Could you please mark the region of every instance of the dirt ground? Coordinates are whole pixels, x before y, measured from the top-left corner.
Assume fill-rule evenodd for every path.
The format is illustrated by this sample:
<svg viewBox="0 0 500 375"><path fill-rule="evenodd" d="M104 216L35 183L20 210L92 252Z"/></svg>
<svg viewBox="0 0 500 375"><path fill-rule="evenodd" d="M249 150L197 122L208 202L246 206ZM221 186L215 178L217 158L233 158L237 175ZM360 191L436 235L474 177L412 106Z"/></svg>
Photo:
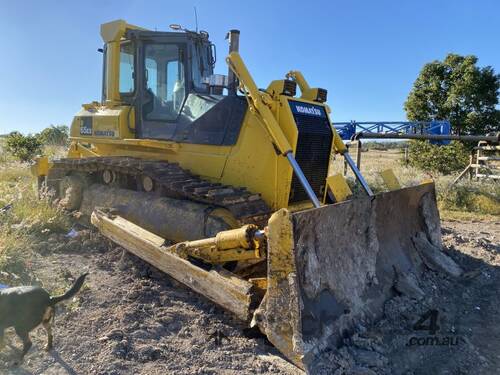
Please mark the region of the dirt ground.
<svg viewBox="0 0 500 375"><path fill-rule="evenodd" d="M359 333L345 340L342 347L338 351L327 353L318 361L314 372L318 374L355 374L359 375L390 374L418 375L433 374L498 374L500 367L500 326L497 321L500 313L500 222L474 222L448 221L442 223L444 251L463 269L463 275L457 278L430 271L420 281L419 285L424 293L421 299L412 299L402 295L389 300L385 306L384 316L375 326L361 329ZM436 318L433 333L431 319L433 314ZM421 324L415 327L422 317Z"/></svg>
<svg viewBox="0 0 500 375"><path fill-rule="evenodd" d="M0 354L0 374L278 374L301 374L299 370L289 363L263 338L249 334L240 323L229 314L95 233L83 230L78 238L70 239L61 234L47 234L47 238L34 245L36 252L30 264L34 280L54 293L65 290L80 273L89 272L86 287L71 301L58 305L55 322L55 349L49 353L45 352L46 334L42 328L32 333L34 345L21 366L11 366L19 354L20 342L12 331L7 331L7 347ZM500 222L471 222L449 221L443 223L443 239L446 253L462 267L464 275L457 279L429 271L422 288L426 295L420 300L399 296L386 303L384 318L372 327L363 329L353 337L347 339L339 350L326 353L317 363L314 372L318 374L408 374L496 374L500 365L500 247ZM430 328L430 319L424 320L416 331L414 326L421 316L432 310L437 324Z"/></svg>

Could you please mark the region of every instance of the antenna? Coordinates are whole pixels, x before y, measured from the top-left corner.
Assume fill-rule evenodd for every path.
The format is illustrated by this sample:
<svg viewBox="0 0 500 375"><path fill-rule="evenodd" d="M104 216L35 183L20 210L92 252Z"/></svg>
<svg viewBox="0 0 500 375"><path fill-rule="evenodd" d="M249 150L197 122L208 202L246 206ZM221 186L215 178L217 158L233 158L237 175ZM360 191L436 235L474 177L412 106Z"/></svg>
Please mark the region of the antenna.
<svg viewBox="0 0 500 375"><path fill-rule="evenodd" d="M198 32L198 24L197 9L195 5L194 7L195 23L196 28L196 32Z"/></svg>

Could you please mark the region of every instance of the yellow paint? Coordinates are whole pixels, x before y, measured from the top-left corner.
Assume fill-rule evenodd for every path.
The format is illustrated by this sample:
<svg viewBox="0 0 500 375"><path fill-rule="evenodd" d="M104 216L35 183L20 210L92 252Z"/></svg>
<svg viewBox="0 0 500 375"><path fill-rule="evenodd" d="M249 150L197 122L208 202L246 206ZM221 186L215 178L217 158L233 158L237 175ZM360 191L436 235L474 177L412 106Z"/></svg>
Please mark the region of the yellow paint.
<svg viewBox="0 0 500 375"><path fill-rule="evenodd" d="M253 260L262 258L259 241L254 237L254 233L258 228L253 225L246 225L242 227L219 232L215 237L177 243L167 249L186 259L190 256L198 258L214 264L232 261Z"/></svg>
<svg viewBox="0 0 500 375"><path fill-rule="evenodd" d="M285 157L277 154L272 141L272 136L259 113L248 111L244 119L237 143L233 146L220 146L185 144L168 141L144 139L135 139L129 128L135 128L133 117L127 114L134 111L126 106L116 106L90 105L80 111L72 122L71 133L72 146L68 157L111 156L129 156L173 162L178 162L182 167L211 181L247 188L251 192L260 193L265 201L275 210L283 207L287 207L293 171ZM286 138L287 144L285 148L290 147L294 152L298 138L298 132L287 100L298 100L279 94L273 106L274 112L263 102L258 105L269 110L264 111L273 127L279 129L280 137ZM80 135L80 129L82 118L87 116L93 117L93 136ZM95 136L96 131L113 131L115 136ZM319 105L317 103L303 100L303 102ZM305 202L306 208L310 206Z"/></svg>
<svg viewBox="0 0 500 375"><path fill-rule="evenodd" d="M35 162L31 167L31 173L35 176L39 177L43 176L47 176L49 168L49 162L47 157L46 156L43 156L35 158Z"/></svg>
<svg viewBox="0 0 500 375"><path fill-rule="evenodd" d="M107 104L110 106L120 103L119 83L120 53L120 43L127 30L139 29L140 30L146 30L144 29L127 23L123 20L118 20L107 23L101 25L101 37L107 46L106 59L106 92Z"/></svg>
<svg viewBox="0 0 500 375"><path fill-rule="evenodd" d="M336 202L341 202L346 200L352 196L352 192L344 177L340 174L335 174L327 177L327 185L330 190L334 196Z"/></svg>
<svg viewBox="0 0 500 375"><path fill-rule="evenodd" d="M258 317L256 323L274 345L288 358L298 366L302 367L301 348L295 346L294 336L297 332L300 317L299 312L299 302L297 298L297 284L294 254L293 226L289 210L281 209L271 216L266 232L268 240L268 260L267 291L264 299L257 312ZM275 319L278 313L281 319Z"/></svg>
<svg viewBox="0 0 500 375"><path fill-rule="evenodd" d="M231 261L241 261L258 259L261 258L257 256L255 251L238 248L232 249L228 249L221 251L213 247L208 248L192 249L188 250L187 254L193 257L201 259L212 264L222 264Z"/></svg>
<svg viewBox="0 0 500 375"><path fill-rule="evenodd" d="M240 56L238 52L231 52L226 60L228 64L240 81L240 85L246 90L247 95L250 99L251 104L260 118L259 119L278 150L284 155L288 152L292 152L292 148L288 140L285 136L270 108L266 103L271 100L268 94L262 93L258 90L257 86L254 81Z"/></svg>
<svg viewBox="0 0 500 375"><path fill-rule="evenodd" d="M277 154L275 149L269 139L265 129L257 118L248 112L244 121L237 144L230 151L221 181L231 185L246 187L251 191L260 193L265 201L274 209L287 206L293 172L285 157ZM297 130L287 129L291 132L295 132L294 148L297 138Z"/></svg>
<svg viewBox="0 0 500 375"><path fill-rule="evenodd" d="M317 88L311 88L300 71L291 71L287 73L287 77L290 78L294 79L297 83L298 84L301 91L301 98L307 100L313 101L317 99L318 97L318 93L319 89ZM329 111L326 112L329 113Z"/></svg>
<svg viewBox="0 0 500 375"><path fill-rule="evenodd" d="M119 41L124 35L127 29L132 30L148 30L146 29L135 25L129 24L123 20L119 19L119 20L112 21L101 25L101 36L104 42Z"/></svg>
<svg viewBox="0 0 500 375"><path fill-rule="evenodd" d="M380 176L381 176L385 184L388 188L390 190L396 190L401 189L401 187L400 183L394 173L392 169L387 169L380 172Z"/></svg>
<svg viewBox="0 0 500 375"><path fill-rule="evenodd" d="M293 225L291 219L290 212L286 209L281 209L274 213L269 220L266 232L268 240L268 245L270 256L268 260L268 285L275 285L286 278L288 274L294 271L293 252L294 245L293 236Z"/></svg>
<svg viewBox="0 0 500 375"><path fill-rule="evenodd" d="M299 212L304 210L313 208L314 207L311 201L301 201L303 202L294 203L290 204L287 208L290 212Z"/></svg>
<svg viewBox="0 0 500 375"><path fill-rule="evenodd" d="M267 92L259 91L239 54L234 52L227 58L228 63L234 71L246 93L249 105L236 144L231 146L196 145L163 140L137 139L135 133L135 115L133 107L121 103L116 93L119 80L119 44L128 29L140 29L136 26L130 25L124 21L119 20L101 26L101 34L108 47L107 85L110 102L100 103L94 102L84 105L74 118L71 127L70 135L71 143L67 157L76 158L103 156L126 156L174 162L207 180L237 187L244 187L253 193L259 193L274 211L288 206L293 171L284 155L288 152L295 152L298 138L298 133L288 101L291 100L323 106L329 114L329 108L324 104L315 102L306 95L299 98L282 95L285 80L272 81ZM331 152L343 152L346 148L333 128L334 139ZM294 77L303 94L309 87L301 72L294 72ZM92 134L81 134L81 126L87 116L92 118ZM291 210L310 208L309 201L295 203Z"/></svg>
<svg viewBox="0 0 500 375"><path fill-rule="evenodd" d="M90 148L86 147L82 144L78 143L75 144L75 153L79 153L86 156L91 157L98 157L99 155Z"/></svg>
<svg viewBox="0 0 500 375"><path fill-rule="evenodd" d="M87 140L89 135L85 134L81 134L81 126L85 118L92 117L92 137L94 140L103 139L105 140L135 138L133 130L135 127L135 112L133 107L125 106L113 106L111 107L92 103L83 105L81 110L77 113L72 122L70 136L76 140L80 137L85 137Z"/></svg>
<svg viewBox="0 0 500 375"><path fill-rule="evenodd" d="M259 278L250 278L248 281L254 285L257 289L264 291L266 291L267 287L267 278L263 277Z"/></svg>

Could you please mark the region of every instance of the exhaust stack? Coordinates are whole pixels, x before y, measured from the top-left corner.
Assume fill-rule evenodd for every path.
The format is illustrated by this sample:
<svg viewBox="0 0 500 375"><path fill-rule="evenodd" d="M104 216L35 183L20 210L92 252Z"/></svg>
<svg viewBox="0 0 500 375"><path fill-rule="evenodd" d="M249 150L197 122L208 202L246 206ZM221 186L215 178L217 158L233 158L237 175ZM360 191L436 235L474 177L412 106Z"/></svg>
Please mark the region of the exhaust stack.
<svg viewBox="0 0 500 375"><path fill-rule="evenodd" d="M229 53L234 52L239 52L239 41L240 31L235 29L229 31L226 37L229 41ZM228 95L236 95L236 91L239 83L237 78L233 71L228 67L228 84L227 89L228 91Z"/></svg>

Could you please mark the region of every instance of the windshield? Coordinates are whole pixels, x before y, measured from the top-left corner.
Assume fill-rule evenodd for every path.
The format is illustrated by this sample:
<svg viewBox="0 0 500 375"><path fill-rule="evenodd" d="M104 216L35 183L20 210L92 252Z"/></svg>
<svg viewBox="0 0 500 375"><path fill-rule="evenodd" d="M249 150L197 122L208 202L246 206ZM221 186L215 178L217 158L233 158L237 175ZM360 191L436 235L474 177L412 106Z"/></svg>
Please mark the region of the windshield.
<svg viewBox="0 0 500 375"><path fill-rule="evenodd" d="M180 113L185 98L186 90L183 57L181 46L174 44L146 44L145 49L146 89L147 103L144 108L145 114L145 118L151 120L175 120Z"/></svg>

